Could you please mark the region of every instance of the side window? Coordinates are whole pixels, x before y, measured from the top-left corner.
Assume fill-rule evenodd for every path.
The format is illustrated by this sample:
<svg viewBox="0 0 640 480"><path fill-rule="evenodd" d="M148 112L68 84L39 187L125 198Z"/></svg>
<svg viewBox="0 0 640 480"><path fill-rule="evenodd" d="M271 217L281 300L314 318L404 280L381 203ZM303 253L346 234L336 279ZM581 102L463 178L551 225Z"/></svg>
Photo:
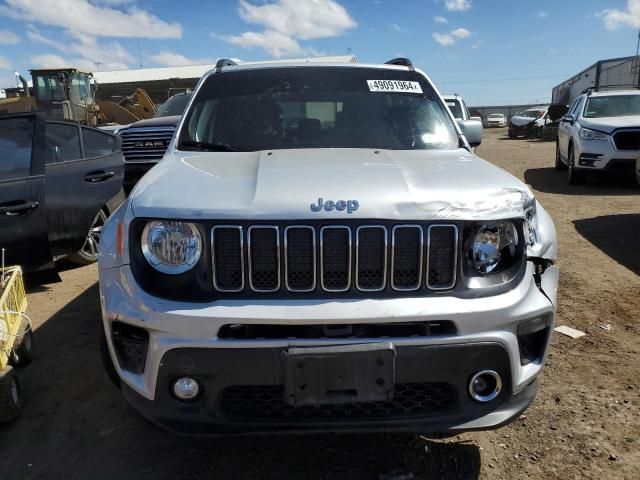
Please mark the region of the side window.
<svg viewBox="0 0 640 480"><path fill-rule="evenodd" d="M48 165L73 160L81 159L80 141L78 127L79 126L70 124L46 123L46 147L45 164Z"/></svg>
<svg viewBox="0 0 640 480"><path fill-rule="evenodd" d="M572 114L576 117L580 116L582 114L584 105L586 100L586 96L585 98L584 96L580 98L578 103L576 106L575 112Z"/></svg>
<svg viewBox="0 0 640 480"><path fill-rule="evenodd" d="M82 127L82 134L85 158L97 157L107 155L114 151L115 143L115 137L109 134L100 132Z"/></svg>
<svg viewBox="0 0 640 480"><path fill-rule="evenodd" d="M0 181L26 177L30 175L33 137L34 129L34 123L32 118L8 118L0 121Z"/></svg>
<svg viewBox="0 0 640 480"><path fill-rule="evenodd" d="M572 105L568 113L570 115L574 115L575 117L575 113L577 109L578 104L580 103L583 97L581 96L577 98Z"/></svg>

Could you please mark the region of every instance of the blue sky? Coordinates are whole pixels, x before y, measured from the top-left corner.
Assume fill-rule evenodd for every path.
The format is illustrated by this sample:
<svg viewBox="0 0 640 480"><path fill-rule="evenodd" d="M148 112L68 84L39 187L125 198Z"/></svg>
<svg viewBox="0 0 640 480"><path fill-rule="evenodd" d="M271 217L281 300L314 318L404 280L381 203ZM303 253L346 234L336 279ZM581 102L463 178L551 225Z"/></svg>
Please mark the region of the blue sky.
<svg viewBox="0 0 640 480"><path fill-rule="evenodd" d="M470 104L531 103L547 101L554 85L598 60L634 54L640 23L640 0L273 0L0 0L0 86L15 85L13 73L16 69L25 75L31 67L71 65L93 70L137 68L141 62L146 67L209 63L220 57L255 60L353 52L361 62L383 62L395 56L406 56L430 75L443 93L460 93Z"/></svg>

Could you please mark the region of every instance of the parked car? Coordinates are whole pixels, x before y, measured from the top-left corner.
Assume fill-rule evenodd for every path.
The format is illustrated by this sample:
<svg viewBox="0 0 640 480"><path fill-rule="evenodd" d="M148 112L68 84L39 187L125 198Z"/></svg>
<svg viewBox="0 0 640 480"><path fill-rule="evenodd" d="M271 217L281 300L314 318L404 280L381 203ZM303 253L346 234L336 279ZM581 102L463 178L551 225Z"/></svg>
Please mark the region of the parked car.
<svg viewBox="0 0 640 480"><path fill-rule="evenodd" d="M125 173L124 186L126 193L130 192L140 178L161 160L170 142L181 116L191 97L191 91L174 95L159 107L153 118L139 121L115 131L123 140L123 150L125 161Z"/></svg>
<svg viewBox="0 0 640 480"><path fill-rule="evenodd" d="M505 115L500 113L493 113L488 115L486 119L486 127L507 127L507 119Z"/></svg>
<svg viewBox="0 0 640 480"><path fill-rule="evenodd" d="M200 435L209 433L392 430L449 433L498 427L521 415L534 398L554 323L557 284L556 237L552 220L525 184L470 151L482 141L482 126L474 120L454 121L428 77L404 58L383 65L287 63L241 64L223 60L201 80L162 161L142 178L125 203L108 222L102 237L99 271L106 369L129 403L144 416L169 430Z"/></svg>
<svg viewBox="0 0 640 480"><path fill-rule="evenodd" d="M536 120L543 119L547 111L547 107L542 107L538 108L534 108L525 110L512 117L509 124L508 134L509 138L515 138L523 136L528 137L534 136L538 127Z"/></svg>
<svg viewBox="0 0 640 480"><path fill-rule="evenodd" d="M5 249L6 263L21 265L26 272L52 268L54 260L65 257L77 263L84 264L96 261L102 228L108 217L123 200L122 183L124 166L119 139L115 136L94 128L56 121L46 121L38 113L0 115L0 222L0 247Z"/></svg>
<svg viewBox="0 0 640 480"><path fill-rule="evenodd" d="M584 184L586 174L610 171L632 174L636 171L636 162L640 154L640 90L624 90L594 91L589 90L577 97L566 115L561 119L556 146L555 169L560 170L567 170L569 184Z"/></svg>

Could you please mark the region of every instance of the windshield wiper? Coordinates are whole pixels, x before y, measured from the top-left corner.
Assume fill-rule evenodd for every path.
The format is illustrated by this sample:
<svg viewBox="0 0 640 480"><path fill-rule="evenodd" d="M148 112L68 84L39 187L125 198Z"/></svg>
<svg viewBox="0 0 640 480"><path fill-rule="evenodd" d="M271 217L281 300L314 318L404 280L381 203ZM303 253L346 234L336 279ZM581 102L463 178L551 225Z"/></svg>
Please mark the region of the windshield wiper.
<svg viewBox="0 0 640 480"><path fill-rule="evenodd" d="M184 140L179 143L179 148L184 147L188 147L201 149L207 151L239 152L242 151L250 151L249 149L233 146L227 143L219 143L205 142L189 140Z"/></svg>

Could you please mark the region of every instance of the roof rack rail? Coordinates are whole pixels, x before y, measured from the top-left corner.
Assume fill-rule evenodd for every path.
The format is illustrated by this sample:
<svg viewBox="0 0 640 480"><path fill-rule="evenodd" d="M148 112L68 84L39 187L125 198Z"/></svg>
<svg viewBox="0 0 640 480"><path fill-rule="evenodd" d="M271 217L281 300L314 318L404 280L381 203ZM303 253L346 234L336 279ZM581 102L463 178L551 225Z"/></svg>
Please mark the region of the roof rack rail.
<svg viewBox="0 0 640 480"><path fill-rule="evenodd" d="M384 63L386 64L404 66L408 67L410 71L414 71L414 66L411 60L407 58L402 57L398 57L388 61Z"/></svg>
<svg viewBox="0 0 640 480"><path fill-rule="evenodd" d="M585 94L585 93L589 95L594 92L606 91L620 89L640 89L640 85L634 84L612 84L608 85L602 85L597 87L595 86L589 87L584 90L580 93Z"/></svg>
<svg viewBox="0 0 640 480"><path fill-rule="evenodd" d="M215 69L215 73L219 73L222 69L223 67L228 66L232 66L237 65L237 63L230 59L222 58L224 59L220 59L216 62Z"/></svg>

